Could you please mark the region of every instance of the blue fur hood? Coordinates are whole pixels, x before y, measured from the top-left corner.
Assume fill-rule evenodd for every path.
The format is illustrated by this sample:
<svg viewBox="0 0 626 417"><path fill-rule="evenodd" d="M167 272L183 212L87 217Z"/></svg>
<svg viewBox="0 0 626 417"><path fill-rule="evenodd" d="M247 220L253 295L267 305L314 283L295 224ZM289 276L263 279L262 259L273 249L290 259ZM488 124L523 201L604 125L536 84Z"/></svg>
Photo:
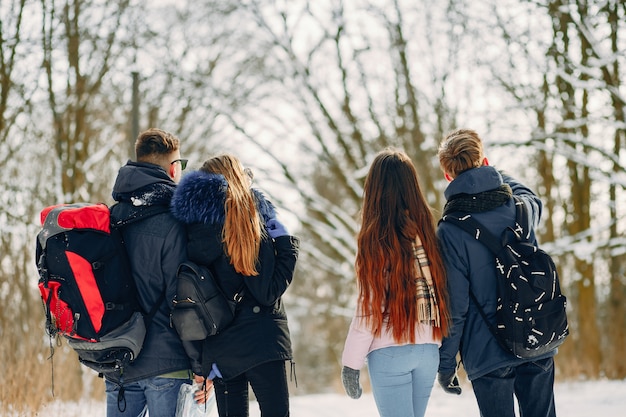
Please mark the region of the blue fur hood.
<svg viewBox="0 0 626 417"><path fill-rule="evenodd" d="M209 173L202 171L193 171L183 177L180 183L176 188L174 195L171 201L171 208L173 216L183 223L188 224L200 223L207 224L225 224L225 202L228 185L226 179L220 174ZM265 225L269 219L276 217L275 206L265 198L261 191L253 188L252 192L259 213Z"/></svg>

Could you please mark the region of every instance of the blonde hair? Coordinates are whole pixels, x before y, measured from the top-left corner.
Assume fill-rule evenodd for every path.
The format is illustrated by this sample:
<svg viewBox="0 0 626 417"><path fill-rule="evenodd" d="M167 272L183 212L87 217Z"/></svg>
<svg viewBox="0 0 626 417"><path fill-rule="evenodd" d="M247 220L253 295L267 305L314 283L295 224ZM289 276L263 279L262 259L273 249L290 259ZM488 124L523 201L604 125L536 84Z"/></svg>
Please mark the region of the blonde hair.
<svg viewBox="0 0 626 417"><path fill-rule="evenodd" d="M222 233L222 240L225 246L225 250L230 259L230 263L238 273L248 276L255 276L259 274L256 268L261 240L264 233L257 207L250 186L249 177L245 172L239 159L230 154L224 154L206 160L199 170L223 175L227 182L228 186L226 194L225 207L226 218Z"/></svg>
<svg viewBox="0 0 626 417"><path fill-rule="evenodd" d="M454 178L466 170L482 166L484 158L482 140L475 131L468 129L459 129L449 133L444 139L439 146L438 153L441 169L446 173Z"/></svg>

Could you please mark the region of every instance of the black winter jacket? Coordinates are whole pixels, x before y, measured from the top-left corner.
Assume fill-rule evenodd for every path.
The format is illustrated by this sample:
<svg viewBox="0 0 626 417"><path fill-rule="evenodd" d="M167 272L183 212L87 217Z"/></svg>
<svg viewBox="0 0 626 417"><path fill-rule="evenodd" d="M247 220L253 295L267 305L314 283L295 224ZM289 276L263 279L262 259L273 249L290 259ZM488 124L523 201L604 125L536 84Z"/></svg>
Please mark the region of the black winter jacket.
<svg viewBox="0 0 626 417"><path fill-rule="evenodd" d="M262 239L257 267L258 276L245 276L236 272L225 252L222 240L222 231L225 220L225 203L227 183L223 176L197 171L185 176L178 187L172 200L172 214L187 226L188 243L187 247L189 260L209 267L226 294L233 294L245 283L244 299L238 306L234 322L222 332L204 340L204 358L197 357L196 352L190 352L194 373L208 376L206 364L216 363L224 379L228 380L256 366L271 361L292 359L292 350L286 312L281 297L291 283L298 254L299 240L292 236L283 236L273 239L267 236ZM273 205L257 190L252 190L263 224L276 215ZM205 362L204 373L201 367Z"/></svg>
<svg viewBox="0 0 626 417"><path fill-rule="evenodd" d="M138 357L124 372L123 381L126 383L153 377L171 372L190 369L190 363L182 344L175 330L171 328L169 316L176 289L176 272L179 264L186 259L186 239L184 227L167 211L176 185L163 169L156 165L129 161L119 171L112 193L113 197L118 203L111 208L113 221L141 217L158 206L162 207L163 212L123 227L123 233L138 293L140 307L148 314L163 293L165 296L148 329L141 353ZM107 376L111 380L119 382L116 376Z"/></svg>

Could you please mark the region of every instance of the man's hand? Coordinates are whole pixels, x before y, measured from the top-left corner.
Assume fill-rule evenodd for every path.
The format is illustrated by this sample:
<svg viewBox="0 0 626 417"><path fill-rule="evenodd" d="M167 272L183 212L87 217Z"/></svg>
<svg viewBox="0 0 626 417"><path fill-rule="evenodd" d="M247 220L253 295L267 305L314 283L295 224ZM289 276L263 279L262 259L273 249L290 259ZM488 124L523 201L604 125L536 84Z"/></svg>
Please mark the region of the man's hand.
<svg viewBox="0 0 626 417"><path fill-rule="evenodd" d="M458 377L455 371L450 372L440 373L438 375L438 382L446 393L454 394L459 395L461 394L462 390L459 383Z"/></svg>

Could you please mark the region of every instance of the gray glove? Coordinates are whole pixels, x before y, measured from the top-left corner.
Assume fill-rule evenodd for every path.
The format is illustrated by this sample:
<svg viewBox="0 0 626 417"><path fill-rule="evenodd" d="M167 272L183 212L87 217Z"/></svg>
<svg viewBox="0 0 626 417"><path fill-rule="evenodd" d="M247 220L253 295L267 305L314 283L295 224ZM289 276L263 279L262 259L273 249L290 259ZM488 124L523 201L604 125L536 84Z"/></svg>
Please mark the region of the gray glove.
<svg viewBox="0 0 626 417"><path fill-rule="evenodd" d="M353 399L357 399L361 396L362 392L362 388L359 382L360 372L359 370L355 370L351 368L344 366L341 374L342 378L342 382L347 394Z"/></svg>
<svg viewBox="0 0 626 417"><path fill-rule="evenodd" d="M458 377L455 371L450 372L438 373L438 382L446 393L460 395L462 391L459 382Z"/></svg>

